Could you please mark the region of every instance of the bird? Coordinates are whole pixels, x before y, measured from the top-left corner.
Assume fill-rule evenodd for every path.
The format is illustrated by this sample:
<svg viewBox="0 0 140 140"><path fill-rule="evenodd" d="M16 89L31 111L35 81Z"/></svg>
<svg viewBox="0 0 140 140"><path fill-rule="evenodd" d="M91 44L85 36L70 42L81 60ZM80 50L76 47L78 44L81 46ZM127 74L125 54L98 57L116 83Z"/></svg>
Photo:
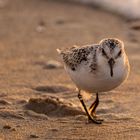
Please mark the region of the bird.
<svg viewBox="0 0 140 140"><path fill-rule="evenodd" d="M96 124L101 124L103 120L97 118L96 113L97 106L99 105L99 94L103 92L107 92L114 89L123 83L128 78L130 70L130 66L128 58L125 50L123 41L120 40L116 38L103 38L99 43L95 44L79 46L74 45L73 47L65 49L57 49L58 54L60 55L64 65L64 67L66 71L78 89L78 97L88 117L88 120ZM83 99L81 92L82 90L91 93L96 94L96 98L95 100L87 110L87 108Z"/></svg>

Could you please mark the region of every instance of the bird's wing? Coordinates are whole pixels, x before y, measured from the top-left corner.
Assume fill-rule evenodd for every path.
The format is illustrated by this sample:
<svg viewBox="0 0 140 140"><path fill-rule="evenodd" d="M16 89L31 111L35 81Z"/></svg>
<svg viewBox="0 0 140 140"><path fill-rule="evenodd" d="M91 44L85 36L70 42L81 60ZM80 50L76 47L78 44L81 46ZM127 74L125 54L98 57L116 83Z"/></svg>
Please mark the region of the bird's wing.
<svg viewBox="0 0 140 140"><path fill-rule="evenodd" d="M89 54L92 48L90 47L85 47L86 46L79 48L80 47L75 47L62 51L64 50L57 49L58 53L61 55L64 62L66 66L68 66L73 70L75 70L78 65L82 63L80 62L87 61L87 57Z"/></svg>

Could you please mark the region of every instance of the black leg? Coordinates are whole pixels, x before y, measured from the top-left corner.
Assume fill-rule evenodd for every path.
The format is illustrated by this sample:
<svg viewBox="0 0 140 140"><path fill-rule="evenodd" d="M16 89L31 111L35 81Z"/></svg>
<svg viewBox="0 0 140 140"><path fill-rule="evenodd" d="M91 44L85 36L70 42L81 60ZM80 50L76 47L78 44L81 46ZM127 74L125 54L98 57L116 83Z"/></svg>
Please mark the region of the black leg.
<svg viewBox="0 0 140 140"><path fill-rule="evenodd" d="M94 102L93 102L89 108L90 116L94 117L95 119L96 115L96 108L97 108L99 104L99 100L98 93L96 93L96 98ZM103 121L103 119L97 119L95 120L102 121Z"/></svg>
<svg viewBox="0 0 140 140"><path fill-rule="evenodd" d="M99 124L101 124L101 122L92 117L89 113L83 100L82 96L80 92L82 91L80 89L78 92L78 97L82 105L83 106L86 113L89 119L90 120L94 123Z"/></svg>
<svg viewBox="0 0 140 140"><path fill-rule="evenodd" d="M90 113L91 111L95 105L96 104L98 95L97 96L98 92L96 95L96 99L95 100L91 105L89 108ZM98 98L98 100L99 100L99 99Z"/></svg>
<svg viewBox="0 0 140 140"><path fill-rule="evenodd" d="M93 114L97 113L95 112L97 107L99 104L99 100L98 93L96 93L96 98L94 102L94 103L95 104L90 106L91 114L95 113Z"/></svg>

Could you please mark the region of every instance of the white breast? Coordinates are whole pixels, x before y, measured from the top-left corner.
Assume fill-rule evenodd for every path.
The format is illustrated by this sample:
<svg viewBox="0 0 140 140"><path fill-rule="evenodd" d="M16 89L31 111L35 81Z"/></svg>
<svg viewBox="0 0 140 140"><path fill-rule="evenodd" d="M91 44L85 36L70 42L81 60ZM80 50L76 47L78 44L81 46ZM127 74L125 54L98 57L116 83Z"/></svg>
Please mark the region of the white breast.
<svg viewBox="0 0 140 140"><path fill-rule="evenodd" d="M118 65L116 64L114 67L114 74L112 78L110 75L110 70L109 65L105 64L100 65L96 71L92 72L91 73L91 69L88 66L83 63L75 70L77 71L72 71L69 67L65 67L66 70L70 76L72 80L76 85L79 89L82 89L89 92L103 92L111 90L117 87L118 86L127 78L129 71L128 67L126 67L123 63Z"/></svg>

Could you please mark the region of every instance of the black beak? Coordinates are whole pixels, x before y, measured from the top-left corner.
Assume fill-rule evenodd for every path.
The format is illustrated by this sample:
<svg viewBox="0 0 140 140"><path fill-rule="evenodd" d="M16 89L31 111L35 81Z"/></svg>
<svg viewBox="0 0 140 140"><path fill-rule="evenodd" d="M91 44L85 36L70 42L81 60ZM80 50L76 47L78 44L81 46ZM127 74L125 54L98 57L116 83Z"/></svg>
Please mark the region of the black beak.
<svg viewBox="0 0 140 140"><path fill-rule="evenodd" d="M110 70L110 74L112 78L113 76L113 67L115 63L114 59L112 57L110 60L109 58L108 64L109 62Z"/></svg>

